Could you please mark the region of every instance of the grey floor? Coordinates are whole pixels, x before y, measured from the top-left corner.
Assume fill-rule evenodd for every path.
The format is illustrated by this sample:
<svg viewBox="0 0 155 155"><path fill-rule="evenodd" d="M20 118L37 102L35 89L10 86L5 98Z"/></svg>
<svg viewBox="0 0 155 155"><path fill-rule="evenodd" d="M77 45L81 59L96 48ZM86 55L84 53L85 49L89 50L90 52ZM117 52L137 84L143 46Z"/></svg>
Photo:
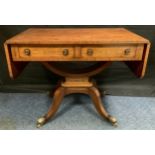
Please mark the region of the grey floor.
<svg viewBox="0 0 155 155"><path fill-rule="evenodd" d="M114 115L118 119L119 125L117 128L112 126L98 115L91 101L88 96L82 95L72 95L65 98L62 103L61 107L58 112L54 119L40 129L55 130L62 130L66 129L73 130L75 129L82 130L84 129L103 130L137 129L143 130L146 129L155 129L155 120L154 122L155 114L155 98L151 97L130 97L110 96L106 96L103 100L105 106L110 114ZM47 111L52 99L45 93L0 93L0 129L35 130L37 129L35 125L37 118L43 115Z"/></svg>

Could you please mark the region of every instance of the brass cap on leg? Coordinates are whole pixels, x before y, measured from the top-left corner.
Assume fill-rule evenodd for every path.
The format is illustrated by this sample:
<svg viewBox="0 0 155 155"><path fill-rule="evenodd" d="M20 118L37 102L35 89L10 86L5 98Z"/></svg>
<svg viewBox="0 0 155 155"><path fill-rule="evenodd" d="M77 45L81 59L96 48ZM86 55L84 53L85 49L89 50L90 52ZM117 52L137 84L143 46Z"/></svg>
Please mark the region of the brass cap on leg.
<svg viewBox="0 0 155 155"><path fill-rule="evenodd" d="M44 117L42 117L38 119L37 122L37 128L39 128L45 124L46 122L46 118Z"/></svg>
<svg viewBox="0 0 155 155"><path fill-rule="evenodd" d="M117 127L118 126L117 119L114 117L110 115L109 114L108 119L112 124L112 125Z"/></svg>

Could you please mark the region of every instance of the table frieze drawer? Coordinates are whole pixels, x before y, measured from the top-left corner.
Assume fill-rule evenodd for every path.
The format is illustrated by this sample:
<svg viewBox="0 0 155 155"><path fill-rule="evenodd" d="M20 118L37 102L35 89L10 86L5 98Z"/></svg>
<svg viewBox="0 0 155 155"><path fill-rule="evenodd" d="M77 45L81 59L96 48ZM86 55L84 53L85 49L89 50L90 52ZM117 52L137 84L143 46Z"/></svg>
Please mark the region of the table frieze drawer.
<svg viewBox="0 0 155 155"><path fill-rule="evenodd" d="M116 46L112 45L109 45L105 46L82 46L77 48L73 47L45 47L40 46L36 47L26 46L12 46L12 56L14 61L75 61L113 61L142 60L144 45L125 45L127 46L121 45ZM78 56L77 58L77 54L78 52Z"/></svg>
<svg viewBox="0 0 155 155"><path fill-rule="evenodd" d="M132 45L120 46L122 45L114 46L115 45L110 46L106 45L108 46L98 47L90 46L82 47L81 49L81 53L82 59L90 60L99 60L97 61L108 60L120 61L129 60L142 60L143 51L144 47L144 45Z"/></svg>
<svg viewBox="0 0 155 155"><path fill-rule="evenodd" d="M73 59L74 53L74 47L37 47L21 46L22 47L13 46L12 49L12 56L14 61L68 61Z"/></svg>

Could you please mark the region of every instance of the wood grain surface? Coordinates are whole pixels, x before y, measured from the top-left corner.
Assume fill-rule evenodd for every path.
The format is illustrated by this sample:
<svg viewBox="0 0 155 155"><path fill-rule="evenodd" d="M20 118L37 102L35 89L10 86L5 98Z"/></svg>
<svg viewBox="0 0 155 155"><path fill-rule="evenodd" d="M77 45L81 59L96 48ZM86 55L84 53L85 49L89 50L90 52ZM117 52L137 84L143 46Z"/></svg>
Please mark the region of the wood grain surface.
<svg viewBox="0 0 155 155"><path fill-rule="evenodd" d="M37 44L36 46L32 45L25 45L27 46L21 45L23 46L17 45L13 45L11 46L12 56L14 61L127 61L127 60L131 61L138 60L142 60L143 50L144 50L144 46L143 44L137 45L138 44L132 45L112 45L107 45L81 46L63 46L59 45L55 46L51 46L47 45L41 46ZM25 53L28 49L29 53ZM66 51L67 49L67 53L63 53ZM89 50L91 50L91 53L89 53Z"/></svg>
<svg viewBox="0 0 155 155"><path fill-rule="evenodd" d="M126 43L148 43L149 41L138 35L127 30L128 29L120 28L89 28L73 29L69 28L63 29L48 29L50 28L43 29L37 28L33 28L25 31L6 41L7 44L99 44Z"/></svg>

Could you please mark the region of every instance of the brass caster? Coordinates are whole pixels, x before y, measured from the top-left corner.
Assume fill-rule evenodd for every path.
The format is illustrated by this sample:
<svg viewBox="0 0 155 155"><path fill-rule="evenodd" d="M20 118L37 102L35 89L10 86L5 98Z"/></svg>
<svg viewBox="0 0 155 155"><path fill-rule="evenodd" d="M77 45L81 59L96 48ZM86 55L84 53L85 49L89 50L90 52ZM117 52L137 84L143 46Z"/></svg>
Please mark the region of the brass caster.
<svg viewBox="0 0 155 155"><path fill-rule="evenodd" d="M118 127L118 122L117 121L114 123L112 123L112 126L117 127Z"/></svg>
<svg viewBox="0 0 155 155"><path fill-rule="evenodd" d="M37 122L37 128L39 128L45 124L46 122L46 118L44 117L42 117L38 119Z"/></svg>
<svg viewBox="0 0 155 155"><path fill-rule="evenodd" d="M112 124L113 126L117 127L118 126L117 119L114 117L109 115L108 118L108 119Z"/></svg>

